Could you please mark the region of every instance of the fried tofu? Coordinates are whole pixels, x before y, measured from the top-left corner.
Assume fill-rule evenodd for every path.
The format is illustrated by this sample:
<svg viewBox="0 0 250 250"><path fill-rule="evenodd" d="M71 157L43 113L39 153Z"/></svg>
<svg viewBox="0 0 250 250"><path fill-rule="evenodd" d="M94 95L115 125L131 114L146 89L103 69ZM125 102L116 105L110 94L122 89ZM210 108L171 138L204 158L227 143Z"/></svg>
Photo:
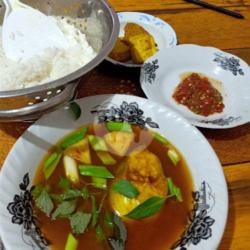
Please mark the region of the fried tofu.
<svg viewBox="0 0 250 250"><path fill-rule="evenodd" d="M115 46L109 55L112 59L122 62L123 62L127 61L131 59L130 47L120 38L118 38L116 42Z"/></svg>

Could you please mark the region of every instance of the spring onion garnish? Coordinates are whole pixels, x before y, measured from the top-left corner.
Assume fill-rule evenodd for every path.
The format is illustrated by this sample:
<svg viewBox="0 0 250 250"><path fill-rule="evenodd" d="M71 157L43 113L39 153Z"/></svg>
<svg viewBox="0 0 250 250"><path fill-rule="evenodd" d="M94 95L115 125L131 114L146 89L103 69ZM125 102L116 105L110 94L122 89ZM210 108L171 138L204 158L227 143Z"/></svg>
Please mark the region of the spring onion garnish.
<svg viewBox="0 0 250 250"><path fill-rule="evenodd" d="M110 171L105 167L104 166L90 165L80 165L79 168L80 174L86 176L98 177L103 178L114 178L114 177Z"/></svg>

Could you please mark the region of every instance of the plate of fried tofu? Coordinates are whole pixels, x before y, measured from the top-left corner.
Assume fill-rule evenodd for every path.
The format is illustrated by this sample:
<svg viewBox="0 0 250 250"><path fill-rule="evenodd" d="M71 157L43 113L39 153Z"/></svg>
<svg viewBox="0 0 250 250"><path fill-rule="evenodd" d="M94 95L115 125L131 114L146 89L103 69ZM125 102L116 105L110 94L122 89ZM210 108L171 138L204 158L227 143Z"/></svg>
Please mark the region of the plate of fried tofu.
<svg viewBox="0 0 250 250"><path fill-rule="evenodd" d="M120 23L120 31L119 36L115 45L113 49L109 55L106 59L112 63L123 66L130 67L140 67L143 63L157 52L162 49L172 47L177 45L177 39L176 34L173 28L167 23L163 20L154 16L145 13L137 12L119 12L118 15Z"/></svg>

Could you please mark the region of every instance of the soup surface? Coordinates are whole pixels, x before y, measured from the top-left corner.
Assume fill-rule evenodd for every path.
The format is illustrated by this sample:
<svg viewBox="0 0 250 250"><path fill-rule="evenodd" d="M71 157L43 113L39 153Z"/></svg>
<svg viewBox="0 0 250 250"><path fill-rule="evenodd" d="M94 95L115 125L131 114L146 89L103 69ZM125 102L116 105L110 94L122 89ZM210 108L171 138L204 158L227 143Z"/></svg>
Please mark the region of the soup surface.
<svg viewBox="0 0 250 250"><path fill-rule="evenodd" d="M35 214L43 234L50 244L51 249L56 250L66 249L65 247L70 240L69 234L73 236L75 244L73 249L98 250L103 249L154 250L169 249L177 241L187 225L188 217L192 204L193 182L186 162L182 155L173 145L160 135L150 130L143 129L138 126L112 122L108 124L93 124L80 128L65 137L50 149L38 167L33 183L35 187L33 193ZM121 240L124 244L121 248L117 248L112 243L112 239ZM48 206L41 203L44 199L42 195L46 196ZM126 228L121 228L115 220L119 220Z"/></svg>

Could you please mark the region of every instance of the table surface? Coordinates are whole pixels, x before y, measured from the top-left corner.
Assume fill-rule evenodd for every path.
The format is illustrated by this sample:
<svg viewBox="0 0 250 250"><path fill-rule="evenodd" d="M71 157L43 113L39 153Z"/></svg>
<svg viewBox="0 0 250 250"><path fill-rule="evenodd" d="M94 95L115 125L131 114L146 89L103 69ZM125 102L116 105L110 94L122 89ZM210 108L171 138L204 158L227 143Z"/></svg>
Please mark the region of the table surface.
<svg viewBox="0 0 250 250"><path fill-rule="evenodd" d="M168 22L176 31L179 44L190 43L208 46L214 46L241 57L250 64L250 0L210 0L208 2L237 11L244 15L245 19L241 20L187 3L185 1L179 0L110 0L116 11L137 11L146 12L159 17ZM250 123L233 129L220 130L200 129L200 130L208 140L217 154L221 162L227 182L229 191L229 212L228 221L222 241L219 248L221 250L246 250L250 249L250 242L249 238L250 234ZM139 73L138 69L134 69L118 68L106 62L99 66L88 74L88 77L84 79L79 86L78 93L78 97L100 94L121 93L142 96L144 95L139 85ZM0 123L0 166L2 165L8 153L18 137L32 124L28 123Z"/></svg>

